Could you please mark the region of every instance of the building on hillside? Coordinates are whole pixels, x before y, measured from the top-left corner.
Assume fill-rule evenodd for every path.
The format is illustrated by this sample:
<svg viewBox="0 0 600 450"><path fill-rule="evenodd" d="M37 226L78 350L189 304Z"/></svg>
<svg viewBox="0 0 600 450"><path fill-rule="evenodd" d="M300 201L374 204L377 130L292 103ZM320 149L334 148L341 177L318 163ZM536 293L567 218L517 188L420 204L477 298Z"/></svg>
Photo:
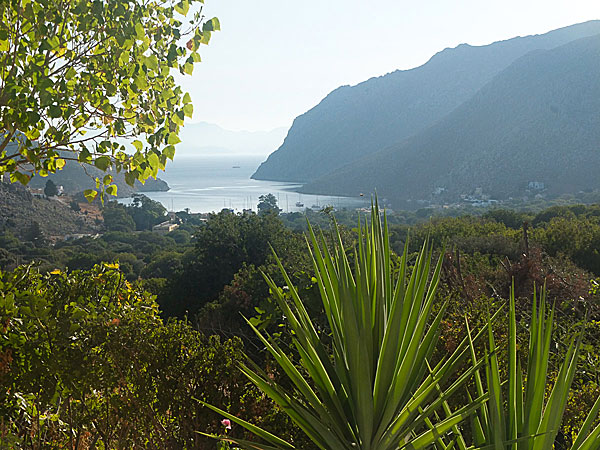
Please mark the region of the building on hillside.
<svg viewBox="0 0 600 450"><path fill-rule="evenodd" d="M44 192L45 191L41 188L29 188L29 190L34 197L39 198L43 198L45 197Z"/></svg>
<svg viewBox="0 0 600 450"><path fill-rule="evenodd" d="M63 236L63 240L66 241L76 240L88 237L88 238L97 239L102 235L98 233L75 233L73 234L68 234Z"/></svg>
<svg viewBox="0 0 600 450"><path fill-rule="evenodd" d="M179 224L175 223L171 223L170 221L166 221L152 227L152 231L161 234L166 234L179 228Z"/></svg>
<svg viewBox="0 0 600 450"><path fill-rule="evenodd" d="M545 189L545 185L543 182L535 181L530 181L528 184L528 189L539 190L543 190Z"/></svg>

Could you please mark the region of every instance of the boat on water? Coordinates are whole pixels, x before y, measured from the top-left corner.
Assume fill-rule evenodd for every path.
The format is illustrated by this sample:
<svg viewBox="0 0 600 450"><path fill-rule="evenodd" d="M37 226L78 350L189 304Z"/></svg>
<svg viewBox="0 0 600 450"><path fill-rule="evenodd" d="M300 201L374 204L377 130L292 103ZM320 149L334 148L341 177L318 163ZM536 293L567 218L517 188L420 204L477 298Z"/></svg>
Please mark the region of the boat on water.
<svg viewBox="0 0 600 450"><path fill-rule="evenodd" d="M304 207L304 203L303 203L299 201L295 203L296 207Z"/></svg>
<svg viewBox="0 0 600 450"><path fill-rule="evenodd" d="M238 165L234 165L235 166L231 166L233 167L231 168L238 169L242 167Z"/></svg>

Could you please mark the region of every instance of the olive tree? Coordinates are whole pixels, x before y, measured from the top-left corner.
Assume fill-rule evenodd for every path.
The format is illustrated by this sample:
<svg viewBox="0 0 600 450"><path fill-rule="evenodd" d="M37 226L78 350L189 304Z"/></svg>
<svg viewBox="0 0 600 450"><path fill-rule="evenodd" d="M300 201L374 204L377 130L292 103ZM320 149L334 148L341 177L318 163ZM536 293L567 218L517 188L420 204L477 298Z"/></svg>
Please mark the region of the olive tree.
<svg viewBox="0 0 600 450"><path fill-rule="evenodd" d="M1 0L0 5L0 175L9 174L11 181L25 184L36 174L44 176L60 169L70 160L108 170L123 171L128 184L154 177L174 155L180 128L193 112L190 96L177 85L173 72L191 75L195 63L200 62L199 47L209 42L212 32L220 28L217 18L206 20L202 11L202 0ZM111 176L107 175L96 183L111 195L117 192ZM87 198L95 198L96 192L90 191ZM129 149L124 145L128 140L132 143Z"/></svg>

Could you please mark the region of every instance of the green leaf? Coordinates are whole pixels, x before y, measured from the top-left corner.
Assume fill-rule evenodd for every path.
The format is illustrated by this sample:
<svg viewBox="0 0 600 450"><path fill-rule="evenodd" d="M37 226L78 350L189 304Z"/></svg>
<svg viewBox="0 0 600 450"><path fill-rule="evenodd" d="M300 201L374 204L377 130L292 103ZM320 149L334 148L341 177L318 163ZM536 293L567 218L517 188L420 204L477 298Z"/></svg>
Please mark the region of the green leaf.
<svg viewBox="0 0 600 450"><path fill-rule="evenodd" d="M172 145L168 145L163 151L163 155L164 155L172 161L175 155L175 147Z"/></svg>
<svg viewBox="0 0 600 450"><path fill-rule="evenodd" d="M190 6L188 0L183 0L176 4L174 9L180 14L185 16L188 12Z"/></svg>
<svg viewBox="0 0 600 450"><path fill-rule="evenodd" d="M191 118L193 115L193 105L191 104L187 104L183 106L183 111L186 117Z"/></svg>
<svg viewBox="0 0 600 450"><path fill-rule="evenodd" d="M10 174L10 178L11 182L18 182L24 185L28 184L30 180L30 176L26 174L16 171L18 172L13 172Z"/></svg>
<svg viewBox="0 0 600 450"><path fill-rule="evenodd" d="M53 118L58 118L62 116L62 109L58 106L53 105L49 107L49 111L48 112L50 117Z"/></svg>
<svg viewBox="0 0 600 450"><path fill-rule="evenodd" d="M160 164L159 158L157 154L152 152L148 154L147 159L150 166L153 170L159 168L159 164Z"/></svg>
<svg viewBox="0 0 600 450"><path fill-rule="evenodd" d="M135 26L136 36L139 41L145 37L145 32L144 28L142 24L138 22Z"/></svg>
<svg viewBox="0 0 600 450"><path fill-rule="evenodd" d="M168 144L173 145L175 145L181 142L181 140L177 134L175 133L170 133L169 136L168 140Z"/></svg>
<svg viewBox="0 0 600 450"><path fill-rule="evenodd" d="M103 171L106 171L111 164L111 160L110 157L106 156L101 156L94 160L94 165L99 169Z"/></svg>
<svg viewBox="0 0 600 450"><path fill-rule="evenodd" d="M125 180L128 185L132 187L135 185L135 182L138 178L137 174L134 172L129 172L125 173Z"/></svg>
<svg viewBox="0 0 600 450"><path fill-rule="evenodd" d="M145 58L145 60L144 61L147 67L153 70L157 70L158 68L158 60L156 56L155 55L151 55L150 57Z"/></svg>
<svg viewBox="0 0 600 450"><path fill-rule="evenodd" d="M117 186L115 185L111 185L107 187L106 188L105 190L108 195L115 196L117 195Z"/></svg>
<svg viewBox="0 0 600 450"><path fill-rule="evenodd" d="M69 67L65 73L65 78L66 80L70 80L74 78L76 76L77 72L73 67Z"/></svg>
<svg viewBox="0 0 600 450"><path fill-rule="evenodd" d="M219 31L220 29L220 23L218 19L218 18L215 17L205 22L203 26L203 31L210 31L208 32L215 31Z"/></svg>
<svg viewBox="0 0 600 450"><path fill-rule="evenodd" d="M138 151L142 151L143 147L143 143L142 142L138 140L134 140L132 143L132 144L135 148Z"/></svg>
<svg viewBox="0 0 600 450"><path fill-rule="evenodd" d="M185 116L183 112L184 111L180 111L176 113L175 113L171 116L171 120L177 125L182 126L184 125L184 120L183 120Z"/></svg>
<svg viewBox="0 0 600 450"><path fill-rule="evenodd" d="M190 94L186 92L183 97L183 101L182 99L183 104L186 104L191 103L191 98Z"/></svg>
<svg viewBox="0 0 600 450"><path fill-rule="evenodd" d="M91 203L97 196L98 192L92 189L86 189L88 190L84 190L84 195L88 201L89 202Z"/></svg>
<svg viewBox="0 0 600 450"><path fill-rule="evenodd" d="M91 163L92 158L91 154L87 148L83 148L80 152L78 156L78 161L84 163Z"/></svg>

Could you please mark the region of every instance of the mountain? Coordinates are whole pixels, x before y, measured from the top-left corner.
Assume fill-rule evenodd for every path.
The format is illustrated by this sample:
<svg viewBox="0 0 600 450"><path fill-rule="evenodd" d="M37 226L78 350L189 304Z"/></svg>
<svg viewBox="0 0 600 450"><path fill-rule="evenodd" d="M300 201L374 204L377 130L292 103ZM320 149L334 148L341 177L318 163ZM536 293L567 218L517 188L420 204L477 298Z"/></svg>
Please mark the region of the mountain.
<svg viewBox="0 0 600 450"><path fill-rule="evenodd" d="M501 198L524 193L530 182L542 183L546 193L555 195L589 189L600 189L600 71L600 35L575 41L551 50L538 50L523 56L497 75L469 100L430 128L400 143L368 156L304 186L304 192L356 195L360 192L372 192L376 189L380 196L392 199L396 206L410 200L430 200L436 190L443 200L451 201L478 188L492 197Z"/></svg>
<svg viewBox="0 0 600 450"><path fill-rule="evenodd" d="M428 128L475 95L487 83L517 59L534 50L554 48L575 40L600 33L600 21L591 21L559 29L542 35L515 38L483 46L458 45L458 47L441 51L422 66L409 70L396 71L381 77L371 79L352 87L344 86L335 90L311 110L296 118L282 146L261 165L252 177L256 179L308 182L370 154L415 135Z"/></svg>
<svg viewBox="0 0 600 450"><path fill-rule="evenodd" d="M268 155L280 146L287 132L287 128L278 128L268 131L234 131L223 129L217 125L203 122L184 125L180 134L181 143L177 145L177 154L186 156L194 154L210 155L233 154L249 154Z"/></svg>

